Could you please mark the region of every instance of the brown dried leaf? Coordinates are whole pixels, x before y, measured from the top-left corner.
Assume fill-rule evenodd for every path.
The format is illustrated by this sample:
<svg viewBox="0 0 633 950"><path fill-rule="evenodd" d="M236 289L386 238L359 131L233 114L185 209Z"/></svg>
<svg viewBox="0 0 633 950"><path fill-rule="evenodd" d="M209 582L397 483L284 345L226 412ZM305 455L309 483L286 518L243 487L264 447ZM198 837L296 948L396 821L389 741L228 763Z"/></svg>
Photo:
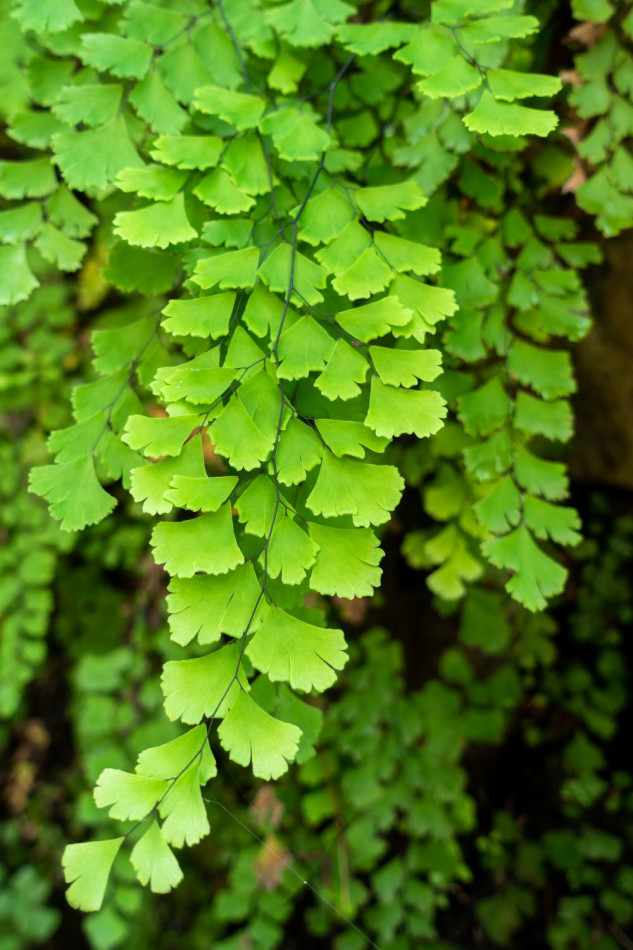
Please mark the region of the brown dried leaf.
<svg viewBox="0 0 633 950"><path fill-rule="evenodd" d="M21 814L26 808L31 793L36 781L38 769L36 764L31 761L18 761L11 770L4 795L9 811L16 815Z"/></svg>
<svg viewBox="0 0 633 950"><path fill-rule="evenodd" d="M338 607L341 617L344 621L353 625L360 625L365 619L369 605L370 600L366 597L361 597L349 599L335 596L332 599L333 603Z"/></svg>
<svg viewBox="0 0 633 950"><path fill-rule="evenodd" d="M584 184L587 178L585 171L580 162L577 162L574 172L572 174L562 186L561 190L563 194L574 193Z"/></svg>
<svg viewBox="0 0 633 950"><path fill-rule="evenodd" d="M568 70L563 70L559 73L559 77L563 83L568 83L572 85L572 87L576 88L582 84L582 79L576 70L572 69Z"/></svg>
<svg viewBox="0 0 633 950"><path fill-rule="evenodd" d="M571 29L568 34L568 39L578 42L592 49L606 32L606 24L596 24L589 21L578 24Z"/></svg>
<svg viewBox="0 0 633 950"><path fill-rule="evenodd" d="M563 135L565 135L572 144L576 146L584 137L587 127L587 122L583 120L579 120L573 125L568 126L561 130Z"/></svg>
<svg viewBox="0 0 633 950"><path fill-rule="evenodd" d="M281 844L273 834L267 836L260 852L254 862L255 873L259 885L267 890L272 890L278 885L284 870L291 861L292 855Z"/></svg>
<svg viewBox="0 0 633 950"><path fill-rule="evenodd" d="M284 808L283 803L276 797L274 785L269 783L261 787L256 794L249 810L260 826L268 826L274 828L278 827L284 812Z"/></svg>

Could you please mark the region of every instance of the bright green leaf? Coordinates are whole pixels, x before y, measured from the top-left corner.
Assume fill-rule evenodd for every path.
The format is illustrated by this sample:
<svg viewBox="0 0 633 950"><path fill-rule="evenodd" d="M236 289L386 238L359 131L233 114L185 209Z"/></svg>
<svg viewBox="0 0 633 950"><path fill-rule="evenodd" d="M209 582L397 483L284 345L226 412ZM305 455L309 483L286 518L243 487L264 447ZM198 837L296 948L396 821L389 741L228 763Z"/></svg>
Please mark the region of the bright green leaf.
<svg viewBox="0 0 633 950"><path fill-rule="evenodd" d="M67 892L67 900L72 907L87 912L93 912L99 910L102 904L111 868L124 838L119 837L114 839L67 845L63 853L62 864L66 881L70 886Z"/></svg>
<svg viewBox="0 0 633 950"><path fill-rule="evenodd" d="M245 651L256 669L265 674L274 682L288 682L293 689L304 691L316 690L322 691L332 686L336 679L336 671L343 668L347 660L345 639L342 631L317 626L304 622L278 607L272 606L263 623Z"/></svg>
<svg viewBox="0 0 633 950"><path fill-rule="evenodd" d="M181 577L191 577L197 572L204 572L212 574L224 574L243 562L244 558L236 542L230 508L226 504L221 510L178 523L164 522L156 525L152 533L151 542L156 563L165 564L165 570L171 574Z"/></svg>
<svg viewBox="0 0 633 950"><path fill-rule="evenodd" d="M153 893L163 894L168 892L179 884L183 876L179 865L169 846L163 837L157 821L154 820L147 831L136 844L131 853L130 860L141 884L148 885Z"/></svg>
<svg viewBox="0 0 633 950"><path fill-rule="evenodd" d="M240 643L226 645L214 652L198 658L167 662L163 669L162 686L165 697L165 708L168 718L172 720L180 719L187 724L197 724L205 717L223 718L237 698L248 685L240 664Z"/></svg>
<svg viewBox="0 0 633 950"><path fill-rule="evenodd" d="M258 777L267 780L279 778L288 768L288 764L294 759L297 753L301 730L296 726L274 718L267 713L241 690L218 731L218 736L223 747L229 754L231 759L244 767L252 763L253 773Z"/></svg>

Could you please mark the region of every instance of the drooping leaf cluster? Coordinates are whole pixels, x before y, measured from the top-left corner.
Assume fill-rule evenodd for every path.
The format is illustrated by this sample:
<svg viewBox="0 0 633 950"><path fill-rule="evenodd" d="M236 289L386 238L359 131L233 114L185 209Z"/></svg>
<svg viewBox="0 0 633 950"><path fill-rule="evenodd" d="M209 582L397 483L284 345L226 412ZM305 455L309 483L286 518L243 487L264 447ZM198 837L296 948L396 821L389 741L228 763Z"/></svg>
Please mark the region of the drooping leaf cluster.
<svg viewBox="0 0 633 950"><path fill-rule="evenodd" d="M6 198L44 197L55 188L54 163L69 188L105 201L104 191L116 186L111 223L113 239L106 279L127 291L130 271L148 276L127 250L158 259L154 284L136 290L172 293L170 302L139 301L92 336L97 379L74 389L74 424L50 437L56 463L32 472L31 489L45 496L66 531L102 520L116 504L97 477L121 478L149 514L186 513L156 525L151 539L155 557L172 576L169 598L172 636L182 647L197 639L202 654L166 663L162 679L167 716L195 728L140 759L134 774L106 768L99 778L94 798L113 818L147 824L130 857L140 880L163 893L182 876L170 847L196 843L209 829L199 787L215 773L206 738L216 719L220 741L234 759L264 778L278 777L297 754L302 733L300 704L283 718L274 714L278 703L250 684L248 670L303 692L328 688L347 659L342 633L324 626L321 612L303 605L308 591L352 597L370 594L379 579L380 550L373 527L386 522L404 484L393 466L376 464L389 439L407 430L423 438L440 427L445 403L433 390L414 388L439 373L439 354L422 346L437 321L453 310L452 294L417 278L438 271L438 254L387 231L385 225L425 202L415 182L366 185L344 174L358 166L330 134L336 87L352 61L328 64L324 114L310 106L257 96L228 12L203 9L194 15L154 9L149 45L138 37L147 35L147 13L138 3L80 35L78 55L86 72L63 85L50 112L68 131L51 134L52 156L9 166L3 176ZM90 911L100 907L109 869L123 838L68 847L64 861L71 903ZM170 53L195 54L196 40L206 51L208 73L187 90L170 83ZM20 184L45 164L49 167L49 188ZM49 23L45 44L55 54L62 23ZM42 254L39 225L19 235ZM145 414L149 393L158 398L167 414ZM208 465L207 437L224 470ZM259 43L273 36L260 11ZM220 50L228 60L223 74L213 72ZM12 295L15 303L28 293L34 276ZM130 80L125 93L110 77ZM134 113L148 128L134 128ZM404 299L388 291L396 282ZM170 250L171 271L161 252Z"/></svg>
<svg viewBox="0 0 633 950"><path fill-rule="evenodd" d="M588 2L572 2L573 13L580 22L572 32L572 36L585 50L576 56L570 79L574 88L569 100L578 120L570 131L570 137L576 148L578 165L571 181L579 207L596 217L596 225L606 237L614 236L633 226L633 165L631 155L631 142L633 135L633 17L629 3Z"/></svg>
<svg viewBox="0 0 633 950"><path fill-rule="evenodd" d="M0 329L0 396L2 407L0 429L0 610L2 633L0 640L0 718L11 718L19 709L23 691L46 658L47 636L53 601L51 586L59 554L72 546L72 537L60 531L58 525L49 518L44 505L27 492L29 468L46 459L45 433L52 427L66 422L67 377L71 366L77 362L76 346L68 331L73 319L68 288L54 280L37 290L28 302L12 311L2 307L2 325Z"/></svg>

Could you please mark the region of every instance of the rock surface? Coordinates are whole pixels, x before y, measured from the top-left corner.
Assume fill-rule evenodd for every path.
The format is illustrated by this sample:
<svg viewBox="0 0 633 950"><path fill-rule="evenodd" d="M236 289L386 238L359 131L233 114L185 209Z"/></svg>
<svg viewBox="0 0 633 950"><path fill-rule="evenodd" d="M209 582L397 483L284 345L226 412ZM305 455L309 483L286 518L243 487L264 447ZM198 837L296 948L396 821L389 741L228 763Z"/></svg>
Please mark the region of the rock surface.
<svg viewBox="0 0 633 950"><path fill-rule="evenodd" d="M589 275L589 291L595 323L589 335L575 348L574 359L578 382L578 392L574 402L576 421L576 434L569 448L568 459L572 478L579 481L608 485L633 490L633 235L627 234L603 243L604 264Z"/></svg>

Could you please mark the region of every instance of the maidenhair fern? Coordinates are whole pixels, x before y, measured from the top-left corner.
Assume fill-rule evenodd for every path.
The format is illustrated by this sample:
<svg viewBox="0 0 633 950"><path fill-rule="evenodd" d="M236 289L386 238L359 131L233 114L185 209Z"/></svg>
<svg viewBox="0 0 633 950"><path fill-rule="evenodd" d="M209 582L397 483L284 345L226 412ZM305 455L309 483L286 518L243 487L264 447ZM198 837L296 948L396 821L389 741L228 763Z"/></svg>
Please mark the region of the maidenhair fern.
<svg viewBox="0 0 633 950"><path fill-rule="evenodd" d="M71 905L94 912L102 905L111 865L124 844L141 883L162 894L178 884L182 872L172 849L197 843L210 829L201 789L217 772L209 742L214 733L231 758L265 780L281 776L306 743L315 709L294 695L327 690L348 660L343 632L327 626L324 596L367 597L381 581L379 530L388 522L414 465L408 455L426 452L423 504L442 529L408 537L404 548L412 563L433 568L428 584L441 599L454 600L491 565L501 570L511 595L533 611L562 590L566 574L551 547L577 542L578 516L559 503L566 495L564 468L541 446L570 437L573 378L562 340L578 340L587 329L587 306L576 269L597 259L593 246L575 241L576 227L568 220L534 214L526 192L540 187L537 141L554 133L559 121L548 100L562 89L559 78L525 70L539 21L508 0L437 1L428 6L406 2L367 23L367 5L331 0L199 0L165 2L15 2L5 65L8 135L22 147L1 169L0 193L8 204L0 214L0 302L13 306L28 299L51 266L70 273L80 268L90 239L96 248L82 272L108 254L102 274L117 304L92 332L94 378L73 390L73 424L50 435L53 463L33 469L30 483L68 532L102 521L123 497L118 480L147 515L160 517L150 537L154 557L170 576L167 604L175 654L162 669L166 716L189 727L178 738L140 753L134 773L106 767L97 780L94 801L122 825L113 838L68 846L63 860ZM389 445L399 436L411 437L399 455ZM531 168L523 156L528 145L535 150Z"/></svg>
<svg viewBox="0 0 633 950"><path fill-rule="evenodd" d="M629 3L575 1L571 4L574 14L581 22L571 31L571 38L587 49L575 57L575 71L569 76L574 86L570 99L577 120L568 133L577 150L578 166L569 183L581 208L595 216L597 227L608 237L618 234L633 225L633 162L630 145L633 132L633 55L631 48L633 37L633 14Z"/></svg>

